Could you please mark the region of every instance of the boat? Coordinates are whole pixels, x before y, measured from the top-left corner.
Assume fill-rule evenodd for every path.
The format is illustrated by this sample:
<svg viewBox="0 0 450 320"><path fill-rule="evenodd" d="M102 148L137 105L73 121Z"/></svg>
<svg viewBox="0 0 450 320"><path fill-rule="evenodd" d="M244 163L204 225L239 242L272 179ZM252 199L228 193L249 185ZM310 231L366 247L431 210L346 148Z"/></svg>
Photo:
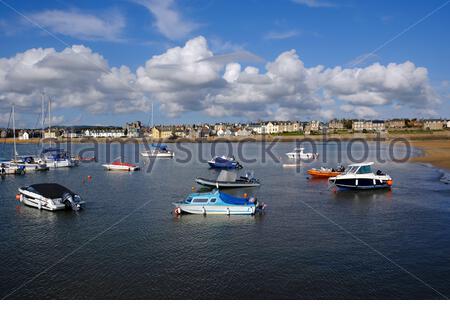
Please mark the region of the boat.
<svg viewBox="0 0 450 320"><path fill-rule="evenodd" d="M84 203L79 195L59 184L53 183L43 183L39 184L35 184L28 186L22 187L18 189L19 193L16 197L20 202L28 206L36 208L40 210L56 211L57 210L71 209L74 211L79 211Z"/></svg>
<svg viewBox="0 0 450 320"><path fill-rule="evenodd" d="M195 181L199 184L205 186L219 189L220 188L232 188L253 187L257 187L261 185L258 179L254 178L252 173L248 172L245 176L241 176L237 179L237 173L232 171L222 170L216 179L197 178Z"/></svg>
<svg viewBox="0 0 450 320"><path fill-rule="evenodd" d="M118 161L115 161L109 164L103 164L102 166L106 168L107 170L122 171L136 171L140 169L139 166L130 163Z"/></svg>
<svg viewBox="0 0 450 320"><path fill-rule="evenodd" d="M173 158L175 154L173 151L169 150L167 145L165 144L152 144L150 150L146 150L142 152L141 151L141 155L145 157L164 158Z"/></svg>
<svg viewBox="0 0 450 320"><path fill-rule="evenodd" d="M341 174L346 170L343 166L339 166L336 168L327 168L321 167L320 169L312 168L306 172L314 178L324 178L335 177Z"/></svg>
<svg viewBox="0 0 450 320"><path fill-rule="evenodd" d="M374 174L372 167L374 163L373 162L364 163L354 164L349 165L346 171L338 176L329 178L329 183L333 186L344 189L376 189L389 188L393 185L393 181L391 177L385 173L379 170Z"/></svg>
<svg viewBox="0 0 450 320"><path fill-rule="evenodd" d="M44 160L40 158L36 158L33 156L18 156L20 157L16 157L16 159L11 161L11 163L19 166L23 166L26 172L34 171L47 171L50 169L49 168Z"/></svg>
<svg viewBox="0 0 450 320"><path fill-rule="evenodd" d="M236 161L234 157L227 157L223 155L223 156L216 157L209 161L208 162L211 168L218 169L241 169L244 167L237 161Z"/></svg>
<svg viewBox="0 0 450 320"><path fill-rule="evenodd" d="M14 164L8 161L6 162L4 162L0 163L0 176L11 175L21 175L25 174L25 167L21 165Z"/></svg>
<svg viewBox="0 0 450 320"><path fill-rule="evenodd" d="M263 212L265 208L265 204L260 204L255 197L248 197L246 196L242 198L233 196L219 191L220 190L216 189L207 193L191 193L183 201L174 203L175 208L173 212L177 215L184 213L192 214L211 215L252 215Z"/></svg>
<svg viewBox="0 0 450 320"><path fill-rule="evenodd" d="M306 160L311 160L316 159L320 156L319 155L318 153L305 153L303 147L299 148L295 148L292 152L286 153L286 154L289 159Z"/></svg>
<svg viewBox="0 0 450 320"><path fill-rule="evenodd" d="M53 168L72 167L74 166L74 162L73 162L71 157L65 150L58 148L47 148L42 151L42 152L41 156L44 158L46 163L49 168Z"/></svg>

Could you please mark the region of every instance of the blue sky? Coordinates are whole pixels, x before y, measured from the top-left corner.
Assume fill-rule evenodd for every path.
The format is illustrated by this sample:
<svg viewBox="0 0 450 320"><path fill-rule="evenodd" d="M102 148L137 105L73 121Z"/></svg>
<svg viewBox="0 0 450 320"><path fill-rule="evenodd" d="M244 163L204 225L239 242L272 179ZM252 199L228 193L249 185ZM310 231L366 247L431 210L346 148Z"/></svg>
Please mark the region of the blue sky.
<svg viewBox="0 0 450 320"><path fill-rule="evenodd" d="M449 117L450 59L450 4L445 1L337 1L333 0L225 1L176 0L168 1L147 0L125 1L22 1L0 0L0 58L4 60L0 67L0 126L6 121L10 102L18 104L19 121L28 126L34 125L40 102L39 92L45 89L54 99L54 121L63 124L120 124L138 119L146 123L149 119L150 100L155 104L155 123L168 123L234 120L245 121L268 118L301 119L344 117L388 118L400 116L413 117ZM127 67L116 80L125 86L125 90L115 90L110 81L102 83L104 74L114 75L113 67ZM72 45L82 45L87 51L78 70L64 67L73 64L77 52ZM33 53L33 58L16 56L34 48L54 48L53 52ZM177 53L167 54L168 49L181 47ZM97 53L103 58L89 65ZM80 68L101 69L80 73ZM158 61L150 61L154 55L163 55ZM55 61L68 58L55 68ZM72 51L65 55L60 53L67 48ZM226 70L234 76L225 77ZM20 68L24 63L29 69ZM292 67L293 75L287 74Z"/></svg>

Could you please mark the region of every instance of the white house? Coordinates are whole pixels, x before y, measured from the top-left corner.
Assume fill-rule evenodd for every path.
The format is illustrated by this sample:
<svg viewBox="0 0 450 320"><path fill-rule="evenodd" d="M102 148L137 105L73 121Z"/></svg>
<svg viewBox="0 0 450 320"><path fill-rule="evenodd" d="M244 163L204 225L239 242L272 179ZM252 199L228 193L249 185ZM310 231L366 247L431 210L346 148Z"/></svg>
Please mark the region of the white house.
<svg viewBox="0 0 450 320"><path fill-rule="evenodd" d="M101 138L119 138L124 136L124 130L120 129L100 130L90 130L88 129L84 131L84 136L88 137Z"/></svg>
<svg viewBox="0 0 450 320"><path fill-rule="evenodd" d="M19 135L19 140L29 140L29 133L25 131L23 132Z"/></svg>

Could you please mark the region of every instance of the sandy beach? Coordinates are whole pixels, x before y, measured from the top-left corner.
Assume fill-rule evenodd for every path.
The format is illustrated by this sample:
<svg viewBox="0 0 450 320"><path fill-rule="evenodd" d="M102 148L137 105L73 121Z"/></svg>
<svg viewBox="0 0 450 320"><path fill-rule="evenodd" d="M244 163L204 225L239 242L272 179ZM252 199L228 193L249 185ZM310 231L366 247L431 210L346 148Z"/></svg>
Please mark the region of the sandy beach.
<svg viewBox="0 0 450 320"><path fill-rule="evenodd" d="M450 139L444 140L421 140L411 141L412 145L416 148L422 149L424 153L422 156L411 159L414 162L428 163L440 168L446 169L450 169Z"/></svg>

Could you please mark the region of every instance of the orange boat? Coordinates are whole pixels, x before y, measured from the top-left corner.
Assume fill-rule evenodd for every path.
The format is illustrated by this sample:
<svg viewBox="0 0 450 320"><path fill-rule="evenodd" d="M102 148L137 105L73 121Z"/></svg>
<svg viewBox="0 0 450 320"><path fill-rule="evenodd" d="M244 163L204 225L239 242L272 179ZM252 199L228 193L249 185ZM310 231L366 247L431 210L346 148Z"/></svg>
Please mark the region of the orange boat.
<svg viewBox="0 0 450 320"><path fill-rule="evenodd" d="M338 171L331 169L324 169L326 168L316 169L314 168L307 171L310 176L317 178L324 178L335 177L343 173L342 171Z"/></svg>

